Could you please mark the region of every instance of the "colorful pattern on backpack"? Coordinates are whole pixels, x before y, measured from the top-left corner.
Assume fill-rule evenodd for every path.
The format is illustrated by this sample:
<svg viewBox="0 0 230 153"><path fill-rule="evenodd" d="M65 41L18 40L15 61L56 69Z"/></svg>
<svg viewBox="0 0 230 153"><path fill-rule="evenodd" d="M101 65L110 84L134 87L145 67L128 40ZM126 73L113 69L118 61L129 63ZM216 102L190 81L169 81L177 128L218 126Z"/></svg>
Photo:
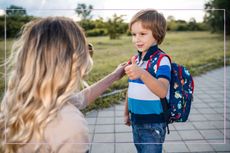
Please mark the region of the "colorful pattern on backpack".
<svg viewBox="0 0 230 153"><path fill-rule="evenodd" d="M191 75L187 69L184 66L176 64L177 63L172 63L171 66L171 75L170 90L169 109L169 123L176 122L183 122L187 121L190 111L191 105L192 99L193 101L194 82Z"/></svg>
<svg viewBox="0 0 230 153"><path fill-rule="evenodd" d="M168 105L164 105L162 104L163 107L169 107L167 108L162 108L167 111L165 112L167 115L166 119L168 123L179 122L183 122L187 121L190 112L191 106L192 100L193 102L194 83L193 79L188 69L187 69L183 66L176 63L172 63L171 59L168 55L161 51L158 51L158 53L154 55L154 58L158 58L157 61L157 65L156 70L159 67L161 59L166 56L168 57L171 63L171 73L170 90L170 95ZM162 102L167 102L167 98L164 98ZM152 62L152 60L150 57L150 62Z"/></svg>

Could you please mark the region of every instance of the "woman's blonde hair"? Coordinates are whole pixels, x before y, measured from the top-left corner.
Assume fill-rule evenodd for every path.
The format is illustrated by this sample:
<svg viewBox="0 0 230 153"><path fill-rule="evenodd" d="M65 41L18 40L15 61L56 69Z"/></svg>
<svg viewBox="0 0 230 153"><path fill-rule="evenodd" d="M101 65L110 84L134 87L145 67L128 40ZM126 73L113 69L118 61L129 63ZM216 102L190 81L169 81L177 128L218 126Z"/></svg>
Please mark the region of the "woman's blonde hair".
<svg viewBox="0 0 230 153"><path fill-rule="evenodd" d="M156 10L152 9L145 9L136 13L132 18L129 24L129 29L131 32L131 28L133 24L139 21L145 29L150 29L152 32L153 37L156 39L158 44L161 44L163 41L166 34L166 27L167 29L166 21L163 15L162 14L157 12Z"/></svg>
<svg viewBox="0 0 230 153"><path fill-rule="evenodd" d="M80 90L84 76L90 71L92 65L92 61L89 54L88 47L83 30L75 23L70 19L62 17L47 17L49 18L37 19L25 25L18 40L13 44L14 59L11 63L11 71L8 82L7 90L2 101L0 119L0 138L2 143L5 139L7 143L14 143L1 145L4 153L12 153L17 152L18 148L31 140L32 136L35 136L38 141L43 142L44 136L44 129L49 122L55 118L59 109L67 102L69 97Z"/></svg>

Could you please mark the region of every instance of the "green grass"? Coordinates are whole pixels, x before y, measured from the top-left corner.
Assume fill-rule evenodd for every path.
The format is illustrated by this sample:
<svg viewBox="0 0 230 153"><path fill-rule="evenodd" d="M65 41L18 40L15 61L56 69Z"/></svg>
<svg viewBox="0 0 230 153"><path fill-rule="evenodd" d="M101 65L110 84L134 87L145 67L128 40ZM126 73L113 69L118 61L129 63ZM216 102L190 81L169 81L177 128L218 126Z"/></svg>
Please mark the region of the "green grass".
<svg viewBox="0 0 230 153"><path fill-rule="evenodd" d="M224 51L224 40L222 35L215 34L211 34L208 32L169 32L166 36L165 40L160 47L162 49L171 56L172 60L178 63L182 64L186 66L191 70L193 75L199 75L207 70L199 68L206 65L210 65L210 64L223 66L224 54L223 49ZM93 43L96 50L93 58L94 60L94 68L88 81L94 81L97 77L98 79L102 76L112 71L117 64L128 60L132 55L137 54L131 42L131 37L123 37L119 40L111 40L107 37L95 37L93 38L89 38L89 41ZM230 56L229 52L226 52L228 59ZM227 48L229 47L229 43L225 43L228 45ZM96 78L93 77L96 76Z"/></svg>
<svg viewBox="0 0 230 153"><path fill-rule="evenodd" d="M171 56L172 60L178 63L185 65L191 72L193 76L199 75L207 71L215 68L224 66L224 39L223 35L219 34L211 34L208 32L168 32L164 41L159 47ZM93 69L87 78L88 83L91 84L99 80L114 70L118 64L127 61L132 56L137 53L136 52L131 41L131 37L125 36L122 37L118 40L111 40L107 36L103 37L89 37L88 40L90 42L94 45L95 49L94 56L93 55L94 65ZM98 99L96 105L92 105L89 110L95 108L107 107L111 103L115 103L118 101L116 96L112 96L108 98ZM114 83L106 92L113 91L117 89L122 89L127 87L127 77L125 77L119 81ZM226 47L226 54L227 64L229 64L230 53L229 48L230 47L229 38L227 38ZM4 58L4 41L0 41L0 56L1 62ZM10 47L12 44L13 40L7 40L7 52L9 52ZM0 90L3 91L4 85L3 79L1 79L0 86ZM0 72L3 73L3 70L1 66Z"/></svg>
<svg viewBox="0 0 230 153"><path fill-rule="evenodd" d="M168 54L171 55L172 59L173 60L186 66L190 69L192 74L194 75L198 75L216 67L224 65L223 60L224 62L224 39L223 35L211 34L207 32L193 32L185 33L187 32L184 32L180 33L169 33L163 45L162 46L163 50L164 48ZM227 53L226 55L228 59L230 56L229 52L225 52ZM229 48L229 44L230 43L225 43L228 45L227 48Z"/></svg>

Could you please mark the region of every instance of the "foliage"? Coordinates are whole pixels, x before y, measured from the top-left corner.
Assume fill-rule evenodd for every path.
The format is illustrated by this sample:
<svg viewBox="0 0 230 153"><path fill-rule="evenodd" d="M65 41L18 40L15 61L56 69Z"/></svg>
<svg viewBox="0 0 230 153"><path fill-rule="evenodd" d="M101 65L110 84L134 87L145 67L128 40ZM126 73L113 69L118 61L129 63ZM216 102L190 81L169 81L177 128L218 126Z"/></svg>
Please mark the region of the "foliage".
<svg viewBox="0 0 230 153"><path fill-rule="evenodd" d="M5 29L6 31L6 37L8 38L17 36L17 35L20 31L20 30L24 24L35 18L27 15L26 10L22 7L14 5L10 5L6 10L6 16L0 16L0 37L3 38L4 38L5 34ZM6 26L5 28L5 24L6 22Z"/></svg>
<svg viewBox="0 0 230 153"><path fill-rule="evenodd" d="M103 21L103 18L100 18L96 20L83 20L79 21L79 23L83 29L84 29L87 36L103 36L108 34L108 32L106 26L107 26L106 22Z"/></svg>
<svg viewBox="0 0 230 153"><path fill-rule="evenodd" d="M198 30L197 24L195 18L191 18L188 24L188 29L192 30L190 31L194 31Z"/></svg>
<svg viewBox="0 0 230 153"><path fill-rule="evenodd" d="M83 28L86 32L87 36L103 36L108 34L111 40L112 39L116 39L120 37L120 35L126 32L128 28L128 24L123 22L123 18L122 20L123 15L117 16L115 13L112 18L110 18L106 21L103 20L103 18L100 18L95 20L91 20L87 19L79 21L79 23Z"/></svg>
<svg viewBox="0 0 230 153"><path fill-rule="evenodd" d="M106 23L105 23L103 18L101 17L98 19L94 20L95 27L100 29L101 28L106 28Z"/></svg>
<svg viewBox="0 0 230 153"><path fill-rule="evenodd" d="M85 31L94 29L96 26L93 20L85 19L87 20L82 20L78 22L80 25Z"/></svg>
<svg viewBox="0 0 230 153"><path fill-rule="evenodd" d="M9 16L26 16L27 15L26 10L22 7L14 5L10 5L6 10L6 14Z"/></svg>
<svg viewBox="0 0 230 153"><path fill-rule="evenodd" d="M167 19L167 30L170 31L202 31L207 30L207 26L203 23L197 23L195 19L196 18L192 18L188 21L190 22L187 22L183 20L175 20L173 16L169 16Z"/></svg>
<svg viewBox="0 0 230 153"><path fill-rule="evenodd" d="M205 4L206 13L204 19L204 20L209 26L212 32L223 32L224 30L224 10L222 9L225 9L225 20L226 34L229 35L230 33L230 14L229 10L230 10L229 0L208 0L210 1ZM220 9L222 10L217 10Z"/></svg>
<svg viewBox="0 0 230 153"><path fill-rule="evenodd" d="M92 18L91 13L91 12L93 8L93 6L91 5L87 5L89 6L85 5L87 4L81 3L79 5L78 3L77 9L76 7L75 11L81 18L81 20L85 20L90 19Z"/></svg>
<svg viewBox="0 0 230 153"><path fill-rule="evenodd" d="M127 30L128 26L125 26L124 22L123 24L124 20L121 18L125 15L116 16L118 15L114 14L111 19L110 17L107 22L107 27L106 25L110 39L118 39L123 32L124 34Z"/></svg>
<svg viewBox="0 0 230 153"><path fill-rule="evenodd" d="M5 33L5 20L4 16L0 16L0 39L4 39Z"/></svg>
<svg viewBox="0 0 230 153"><path fill-rule="evenodd" d="M24 24L32 20L33 19L35 18L31 16L6 16L6 37L9 38L16 37L17 35L20 31L20 30ZM5 34L4 35L5 25L5 20L4 16L0 16L0 29L1 27L0 33L0 37L2 37L3 38Z"/></svg>
<svg viewBox="0 0 230 153"><path fill-rule="evenodd" d="M108 34L107 29L99 28L94 28L96 29L88 30L86 32L86 36L104 36Z"/></svg>

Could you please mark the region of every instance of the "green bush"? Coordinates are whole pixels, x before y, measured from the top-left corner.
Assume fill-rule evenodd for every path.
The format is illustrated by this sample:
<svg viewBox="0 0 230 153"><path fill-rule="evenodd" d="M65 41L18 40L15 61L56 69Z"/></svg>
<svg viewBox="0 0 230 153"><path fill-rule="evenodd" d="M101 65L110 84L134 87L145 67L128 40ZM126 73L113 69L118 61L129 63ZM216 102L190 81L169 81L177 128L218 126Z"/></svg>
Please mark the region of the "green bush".
<svg viewBox="0 0 230 153"><path fill-rule="evenodd" d="M188 22L181 20L172 20L167 22L167 30L170 31L203 31L208 30L207 24L199 22L198 23L194 20L196 19L192 20L189 22Z"/></svg>
<svg viewBox="0 0 230 153"><path fill-rule="evenodd" d="M17 36L17 35L20 31L23 25L32 20L33 18L34 20L34 17L28 16L10 16L6 17L6 34L7 38L13 38ZM5 29L4 31L5 27L5 18L4 16L0 16L0 37L3 38L5 34L4 35Z"/></svg>
<svg viewBox="0 0 230 153"><path fill-rule="evenodd" d="M106 29L102 29L96 28L97 29L88 30L86 31L86 35L89 36L104 36L108 34L108 33Z"/></svg>
<svg viewBox="0 0 230 153"><path fill-rule="evenodd" d="M169 23L168 22L167 29L167 30L176 31L187 31L189 27L186 22L181 22L173 21Z"/></svg>
<svg viewBox="0 0 230 153"><path fill-rule="evenodd" d="M86 31L87 31L95 28L96 26L93 20L87 20L89 19L85 20L81 20L80 22L77 23Z"/></svg>

